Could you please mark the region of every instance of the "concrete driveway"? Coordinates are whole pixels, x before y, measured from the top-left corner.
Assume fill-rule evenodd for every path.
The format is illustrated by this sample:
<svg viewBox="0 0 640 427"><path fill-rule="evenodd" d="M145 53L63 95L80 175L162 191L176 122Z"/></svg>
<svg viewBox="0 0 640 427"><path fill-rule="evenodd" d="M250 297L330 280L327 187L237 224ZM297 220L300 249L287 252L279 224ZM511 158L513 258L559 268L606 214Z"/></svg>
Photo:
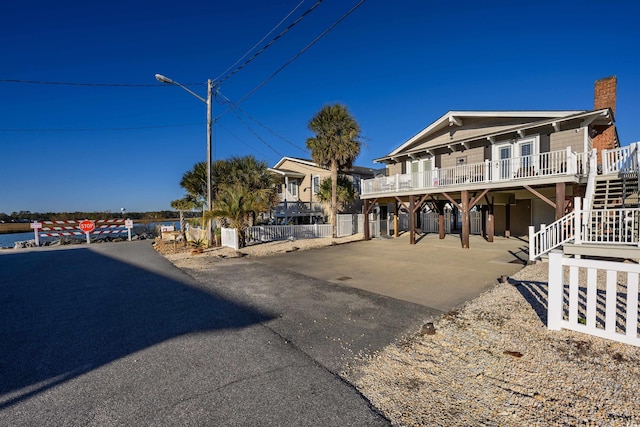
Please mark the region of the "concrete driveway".
<svg viewBox="0 0 640 427"><path fill-rule="evenodd" d="M521 269L528 258L527 243L517 238L497 238L491 244L479 236L471 236L469 249L462 249L458 235L448 235L441 241L436 234L425 235L416 245L409 245L408 233L397 238L375 239L314 250L296 252L261 258L257 262L345 286L356 288L446 312L474 298L495 284L501 275L510 275Z"/></svg>

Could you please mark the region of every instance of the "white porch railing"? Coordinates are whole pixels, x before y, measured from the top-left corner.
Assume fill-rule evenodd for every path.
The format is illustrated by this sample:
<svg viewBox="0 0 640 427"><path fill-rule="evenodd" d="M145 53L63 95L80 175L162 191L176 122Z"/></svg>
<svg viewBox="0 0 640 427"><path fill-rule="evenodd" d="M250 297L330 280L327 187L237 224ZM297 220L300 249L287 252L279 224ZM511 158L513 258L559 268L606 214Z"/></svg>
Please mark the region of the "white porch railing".
<svg viewBox="0 0 640 427"><path fill-rule="evenodd" d="M554 251L549 254L548 322L547 327L551 330L559 330L563 328L596 336L640 347L640 339L638 335L638 279L640 272L640 265L628 263L565 258L561 251ZM565 267L568 267L568 287L565 283Z"/></svg>
<svg viewBox="0 0 640 427"><path fill-rule="evenodd" d="M437 169L423 172L416 172L376 178L362 181L362 195L436 188L469 184L511 180L528 179L535 177L540 177L564 175L588 175L589 162L587 160L589 153L575 153L568 149L534 155L484 162Z"/></svg>
<svg viewBox="0 0 640 427"><path fill-rule="evenodd" d="M248 227L246 233L247 243L254 242L264 242L280 240L286 240L290 238L300 239L313 238L332 237L332 228L331 224L314 224L312 225L283 225L261 226L256 226Z"/></svg>
<svg viewBox="0 0 640 427"><path fill-rule="evenodd" d="M636 171L638 170L640 152L638 149L639 142L632 143L627 146L621 147L611 150L602 150L602 173L605 174Z"/></svg>
<svg viewBox="0 0 640 427"><path fill-rule="evenodd" d="M584 223L581 241L585 243L635 245L639 245L638 232L639 218L640 210L637 208L614 208L616 209L593 210L589 212L589 220Z"/></svg>

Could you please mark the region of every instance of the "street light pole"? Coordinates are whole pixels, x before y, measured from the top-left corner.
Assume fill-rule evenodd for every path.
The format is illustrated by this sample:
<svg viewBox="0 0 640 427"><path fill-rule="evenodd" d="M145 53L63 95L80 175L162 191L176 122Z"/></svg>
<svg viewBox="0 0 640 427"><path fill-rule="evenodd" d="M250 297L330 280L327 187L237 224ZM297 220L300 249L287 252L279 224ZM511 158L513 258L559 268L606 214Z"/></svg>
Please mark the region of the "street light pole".
<svg viewBox="0 0 640 427"><path fill-rule="evenodd" d="M212 108L213 86L213 80L208 79L207 84L207 97L206 99L197 94L182 84L178 82L160 74L156 74L155 77L159 82L170 84L178 86L206 104L207 108L207 192L206 197L208 210L212 210L212 190L211 186L212 176ZM207 227L207 238L210 245L211 243L211 224L209 220Z"/></svg>

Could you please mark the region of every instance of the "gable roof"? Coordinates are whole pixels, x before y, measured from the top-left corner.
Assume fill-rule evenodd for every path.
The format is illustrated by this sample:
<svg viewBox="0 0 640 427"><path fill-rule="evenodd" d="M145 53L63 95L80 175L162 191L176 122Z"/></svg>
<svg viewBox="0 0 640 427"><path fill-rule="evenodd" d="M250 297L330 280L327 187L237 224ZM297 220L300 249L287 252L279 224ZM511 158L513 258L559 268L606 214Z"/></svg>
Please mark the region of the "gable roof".
<svg viewBox="0 0 640 427"><path fill-rule="evenodd" d="M312 161L313 160L293 157L285 156L275 165L274 164L273 169L278 169L284 162L288 160L294 162L304 164L308 166L317 167L321 167Z"/></svg>
<svg viewBox="0 0 640 427"><path fill-rule="evenodd" d="M420 152L424 152L443 147L449 147L459 144L464 145L470 142L486 139L492 142L504 135L516 133L524 134L526 130L541 129L545 127L552 127L557 131L561 123L573 120L580 121L580 125L584 126L599 121L608 123L613 121L613 113L609 108L590 111L450 111L428 126L387 155L373 161L378 162L392 161L397 157ZM445 139L446 130L453 128ZM473 123L473 126L465 128L465 124Z"/></svg>
<svg viewBox="0 0 640 427"><path fill-rule="evenodd" d="M280 168L286 161L290 161L298 163L320 169L326 170L328 169L321 166L309 159L305 159L293 157L285 156L275 165L270 169L274 171L280 171L285 172L286 170ZM378 171L377 169L353 165L347 172L359 174L374 174ZM295 172L291 172L292 174ZM301 175L304 176L304 174Z"/></svg>

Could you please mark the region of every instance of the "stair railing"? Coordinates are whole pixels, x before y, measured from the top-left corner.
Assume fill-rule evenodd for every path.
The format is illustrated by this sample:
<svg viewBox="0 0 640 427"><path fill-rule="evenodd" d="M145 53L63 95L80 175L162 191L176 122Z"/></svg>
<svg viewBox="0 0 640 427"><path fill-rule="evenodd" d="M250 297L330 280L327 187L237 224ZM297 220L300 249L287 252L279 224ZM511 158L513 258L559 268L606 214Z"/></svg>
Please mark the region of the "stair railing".
<svg viewBox="0 0 640 427"><path fill-rule="evenodd" d="M562 245L570 241L576 240L580 240L580 233L575 233L582 228L581 207L581 199L577 196L574 200L574 210L556 221L549 225L541 224L540 230L536 232L534 226L529 226L529 260L533 261L541 256Z"/></svg>
<svg viewBox="0 0 640 427"><path fill-rule="evenodd" d="M584 223L589 223L590 216L593 205L593 201L595 193L595 185L597 174L597 150L593 149L590 154L588 160L588 171L587 182L584 199L583 208L586 212L585 213Z"/></svg>

